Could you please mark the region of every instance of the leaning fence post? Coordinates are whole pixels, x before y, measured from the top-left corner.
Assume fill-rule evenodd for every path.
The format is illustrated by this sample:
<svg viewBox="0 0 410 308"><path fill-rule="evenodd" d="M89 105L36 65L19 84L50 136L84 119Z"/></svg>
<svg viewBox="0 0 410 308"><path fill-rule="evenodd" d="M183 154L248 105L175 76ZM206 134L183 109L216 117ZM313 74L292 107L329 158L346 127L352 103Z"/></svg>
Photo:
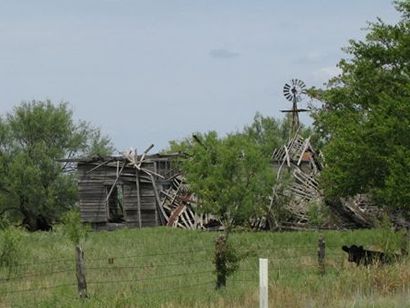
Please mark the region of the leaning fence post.
<svg viewBox="0 0 410 308"><path fill-rule="evenodd" d="M321 235L318 241L318 252L317 250L318 256L319 271L322 276L325 272L325 242L324 237L325 236Z"/></svg>
<svg viewBox="0 0 410 308"><path fill-rule="evenodd" d="M260 258L259 261L259 286L260 284L259 291L259 303L260 303L259 307L262 308L268 308L268 259L264 259Z"/></svg>
<svg viewBox="0 0 410 308"><path fill-rule="evenodd" d="M87 292L87 286L86 282L85 269L84 252L78 244L76 247L76 274L78 286L78 291L80 298L86 298L88 297Z"/></svg>

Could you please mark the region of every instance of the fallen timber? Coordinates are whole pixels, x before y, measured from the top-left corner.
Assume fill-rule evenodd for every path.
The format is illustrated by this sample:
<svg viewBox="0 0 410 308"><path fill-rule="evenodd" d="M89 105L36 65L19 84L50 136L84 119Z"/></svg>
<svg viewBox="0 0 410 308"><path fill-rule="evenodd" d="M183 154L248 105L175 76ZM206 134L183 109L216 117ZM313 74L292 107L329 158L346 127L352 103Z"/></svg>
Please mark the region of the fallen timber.
<svg viewBox="0 0 410 308"><path fill-rule="evenodd" d="M79 195L79 204L82 221L91 224L97 229L113 229L125 227L149 227L162 225L185 229L222 230L223 226L218 218L210 214L200 211L199 202L175 164L176 160L184 157L180 153L148 155L151 146L141 154L133 150L126 151L118 156L66 159L61 162L77 164ZM250 218L249 225L256 230L292 230L311 229L312 225L309 219L309 209L312 204L324 203L318 180L319 173L324 168L321 155L314 150L309 138L303 138L297 131L287 144L274 150L272 155L273 173L276 169L277 181L263 216ZM331 221L327 221L316 227L337 229L352 228L368 228L373 226L378 212L376 208L370 205L367 197L357 196L346 200L326 201L326 205L331 212ZM278 212L286 210L285 220Z"/></svg>
<svg viewBox="0 0 410 308"><path fill-rule="evenodd" d="M310 137L305 139L299 133L298 129L288 143L274 150L272 156L272 161L277 173L277 183L274 188L268 212L278 211L278 207L287 212L286 221L276 221L273 224L271 219L266 218L258 221L257 228L264 229L295 230L309 229L313 226L309 220L309 211L313 205L321 204L329 210L329 215L317 228L329 229L362 228L369 228L374 226L378 216L380 215L380 210L372 204L367 196L361 194L351 198L334 200L325 200L318 181L320 173L325 167L323 163L324 160L320 153L316 152L310 141ZM288 176L290 175L290 179L284 179ZM278 199L278 194L283 197ZM265 224L270 221L270 225Z"/></svg>

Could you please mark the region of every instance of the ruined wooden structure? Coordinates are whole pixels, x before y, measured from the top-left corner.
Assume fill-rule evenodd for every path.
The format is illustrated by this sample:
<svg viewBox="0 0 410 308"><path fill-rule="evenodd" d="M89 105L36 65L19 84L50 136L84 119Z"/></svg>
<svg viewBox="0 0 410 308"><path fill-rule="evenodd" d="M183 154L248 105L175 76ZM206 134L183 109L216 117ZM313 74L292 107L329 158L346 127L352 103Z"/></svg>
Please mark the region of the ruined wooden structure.
<svg viewBox="0 0 410 308"><path fill-rule="evenodd" d="M318 179L321 171L325 168L322 155L315 150L310 142L310 138L303 138L297 130L295 134L287 144L274 150L272 156L272 161L277 172L277 184L272 192L277 193L278 187L284 186L280 193L284 194L287 198L285 209L290 215L287 222L280 222L281 228L297 230L306 228L310 226L309 217L309 210L313 204L319 205L320 204L324 205L323 195L320 188ZM372 205L367 195L357 195L356 196L332 201L333 202L326 201L326 205L330 211L331 221L324 222L324 225L329 228L368 228L373 226L376 218L381 213L376 206ZM274 207L275 198L272 195L270 208Z"/></svg>
<svg viewBox="0 0 410 308"><path fill-rule="evenodd" d="M210 215L196 213L196 198L190 193L184 180L176 166L176 160L183 156L179 154L161 154L147 155L152 146L139 156L134 150L127 151L119 156L79 158L64 160L76 164L78 180L79 202L81 218L84 223L90 223L94 229L114 229L124 227L151 227L163 225L188 229L205 229L216 219Z"/></svg>
<svg viewBox="0 0 410 308"><path fill-rule="evenodd" d="M290 174L294 179L289 188L294 194L300 198L308 201L320 197L319 186L317 180L317 176L323 168L321 160L318 153L317 154L310 142L310 138L303 138L297 131L287 144L274 150L272 156L272 161L277 171L277 179L280 179L285 173Z"/></svg>
<svg viewBox="0 0 410 308"><path fill-rule="evenodd" d="M79 199L79 204L82 222L91 223L96 229L105 228L109 229L123 226L136 227L158 226L166 223L161 205L160 192L167 189L177 172L172 163L179 154L161 155L163 154L147 155L148 150L141 155L137 155L134 151L129 151L120 156L81 158L72 160L77 164Z"/></svg>
<svg viewBox="0 0 410 308"><path fill-rule="evenodd" d="M310 142L310 138L303 138L299 133L298 129L288 143L274 150L272 156L272 162L277 175L277 183L273 190L276 194L280 184L282 188L281 193L285 195L288 199L284 209L291 214L291 220L293 224L304 224L308 222L309 203L321 200L321 193L318 181L318 176L323 167L322 161L320 155L314 149ZM270 207L275 207L275 199L272 195Z"/></svg>

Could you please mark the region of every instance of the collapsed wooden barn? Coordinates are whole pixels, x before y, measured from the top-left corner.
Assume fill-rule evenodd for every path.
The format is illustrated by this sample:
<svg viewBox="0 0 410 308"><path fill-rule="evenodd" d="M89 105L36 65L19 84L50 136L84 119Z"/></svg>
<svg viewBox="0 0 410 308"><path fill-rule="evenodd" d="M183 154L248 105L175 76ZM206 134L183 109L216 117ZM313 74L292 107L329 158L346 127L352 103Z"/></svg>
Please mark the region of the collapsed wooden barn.
<svg viewBox="0 0 410 308"><path fill-rule="evenodd" d="M312 207L321 205L324 206L325 200L319 184L319 176L324 167L323 163L324 159L322 155L313 148L309 138L303 138L297 129L295 134L287 144L273 151L272 159L274 167L277 172L277 182L273 191L275 195L282 188L281 194L287 197L287 201L283 208L289 213L286 221L276 223L275 228L297 230L311 227L309 212ZM322 223L322 227L337 229L338 228L367 228L372 227L376 217L379 213L378 209L370 203L370 199L365 195L357 195L350 198L342 198L336 202L326 204L329 210L326 218ZM272 208L275 199L272 195L270 208Z"/></svg>
<svg viewBox="0 0 410 308"><path fill-rule="evenodd" d="M207 214L198 214L196 198L189 190L177 167L176 159L184 157L180 153L146 155L151 146L144 154L138 155L133 151L125 152L120 156L99 157L68 159L62 161L76 164L78 182L79 204L82 222L91 224L95 230L106 229L110 230L123 227L151 227L163 225L188 229L207 229L215 227L215 216Z"/></svg>
<svg viewBox="0 0 410 308"><path fill-rule="evenodd" d="M173 167L177 154L136 155L131 151L121 156L101 157L78 159L73 160L77 165L79 200L79 204L82 222L89 223L96 229L109 229L123 226L132 227L145 227L162 225L166 223L161 205L160 192L167 189L171 185L173 177L177 174L177 170Z"/></svg>

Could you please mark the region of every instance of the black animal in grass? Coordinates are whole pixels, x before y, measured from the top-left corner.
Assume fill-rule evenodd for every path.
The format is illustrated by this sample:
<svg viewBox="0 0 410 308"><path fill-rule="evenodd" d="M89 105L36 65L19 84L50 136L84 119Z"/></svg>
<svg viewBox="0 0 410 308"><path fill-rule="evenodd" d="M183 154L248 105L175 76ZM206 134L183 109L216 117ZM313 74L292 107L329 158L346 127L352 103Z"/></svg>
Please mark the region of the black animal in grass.
<svg viewBox="0 0 410 308"><path fill-rule="evenodd" d="M399 258L399 255L393 254L386 254L385 252L366 250L361 246L351 245L350 247L346 246L341 247L343 250L348 253L348 261L356 263L358 265L366 265L364 266L375 264L385 264L393 262Z"/></svg>

